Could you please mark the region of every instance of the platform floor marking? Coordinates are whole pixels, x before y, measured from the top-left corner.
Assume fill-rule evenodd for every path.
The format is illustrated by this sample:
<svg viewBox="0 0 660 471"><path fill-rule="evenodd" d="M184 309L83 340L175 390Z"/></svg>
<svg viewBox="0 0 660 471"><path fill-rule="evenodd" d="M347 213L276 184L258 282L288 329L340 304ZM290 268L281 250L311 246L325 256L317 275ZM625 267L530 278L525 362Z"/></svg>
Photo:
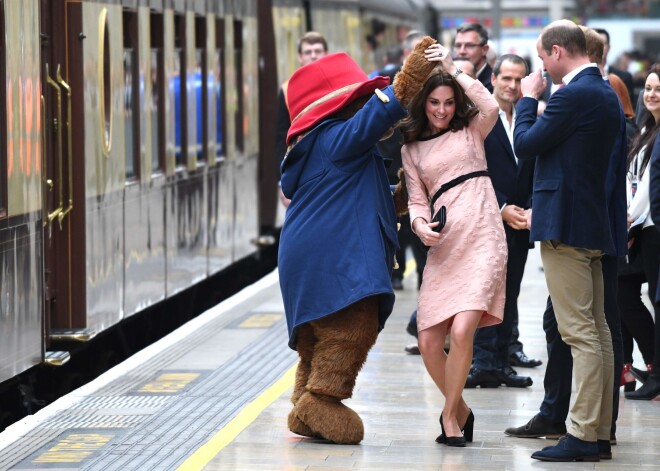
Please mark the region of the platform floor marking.
<svg viewBox="0 0 660 471"><path fill-rule="evenodd" d="M240 411L238 415L213 436L209 441L202 446L177 468L177 471L186 471L201 470L226 446L230 443L246 428L276 399L280 397L283 393L293 386L295 377L296 365L294 365L276 382L253 401Z"/></svg>
<svg viewBox="0 0 660 471"><path fill-rule="evenodd" d="M197 379L200 375L199 373L163 373L154 380L144 385L138 389L138 393L171 394L175 394L180 392L188 386L192 382Z"/></svg>
<svg viewBox="0 0 660 471"><path fill-rule="evenodd" d="M270 327L283 318L283 314L254 314L249 317L239 324L239 328L266 328Z"/></svg>

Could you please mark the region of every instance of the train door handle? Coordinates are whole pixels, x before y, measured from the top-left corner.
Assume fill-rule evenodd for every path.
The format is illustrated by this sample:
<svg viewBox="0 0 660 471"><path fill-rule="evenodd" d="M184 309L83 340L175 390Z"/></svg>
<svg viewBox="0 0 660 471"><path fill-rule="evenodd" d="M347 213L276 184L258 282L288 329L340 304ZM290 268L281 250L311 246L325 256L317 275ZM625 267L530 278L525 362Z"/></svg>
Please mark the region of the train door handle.
<svg viewBox="0 0 660 471"><path fill-rule="evenodd" d="M60 71L60 65L58 65L56 73L57 82L65 92L67 99L67 116L66 120L67 136L67 149L68 171L68 202L67 207L58 214L58 221L61 229L62 225L62 221L66 215L70 213L73 208L73 182L72 131L72 98L71 89L68 83L62 78Z"/></svg>
<svg viewBox="0 0 660 471"><path fill-rule="evenodd" d="M47 222L50 223L59 216L63 209L63 197L62 176L63 172L62 167L62 145L61 122L62 111L61 94L61 89L57 82L54 81L50 75L49 66L47 62L45 65L47 83L55 89L57 108L56 116L53 122L57 136L56 145L56 156L58 168L58 194L59 198L58 203L58 207L52 212L48 213ZM46 153L46 149L44 149L44 156ZM44 167L44 172L46 172L46 167ZM44 132L48 132L47 128Z"/></svg>

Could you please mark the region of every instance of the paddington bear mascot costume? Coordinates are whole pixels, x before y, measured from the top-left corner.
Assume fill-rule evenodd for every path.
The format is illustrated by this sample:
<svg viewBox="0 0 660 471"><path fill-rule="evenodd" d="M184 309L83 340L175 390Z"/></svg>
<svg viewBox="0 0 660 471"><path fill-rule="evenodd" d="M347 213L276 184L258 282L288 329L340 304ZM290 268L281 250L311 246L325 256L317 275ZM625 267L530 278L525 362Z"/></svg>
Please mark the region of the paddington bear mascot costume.
<svg viewBox="0 0 660 471"><path fill-rule="evenodd" d="M390 281L397 241L395 208L383 159L375 150L375 146L407 112L405 107L421 88L435 64L424 59L424 50L436 41L428 37L420 42L390 86L388 77L368 78L355 61L344 53L331 54L296 71L289 81L288 102L292 124L287 136L289 150L281 167L281 184L284 195L291 200L282 229L279 250L279 274L290 339L289 346L298 352L299 359L292 398L294 406L288 417L288 428L296 434L324 439L341 444L358 444L364 437L363 423L357 413L341 402L351 397L358 373L393 307L394 295Z"/></svg>

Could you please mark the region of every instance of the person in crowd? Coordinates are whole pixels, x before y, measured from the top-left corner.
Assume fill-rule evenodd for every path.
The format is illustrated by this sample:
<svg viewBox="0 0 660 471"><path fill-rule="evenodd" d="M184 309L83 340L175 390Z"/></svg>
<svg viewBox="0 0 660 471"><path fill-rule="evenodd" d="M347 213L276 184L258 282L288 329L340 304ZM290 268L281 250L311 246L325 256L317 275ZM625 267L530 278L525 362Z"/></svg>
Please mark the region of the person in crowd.
<svg viewBox="0 0 660 471"><path fill-rule="evenodd" d="M660 64L654 64L649 71L643 92L644 105L648 112L648 117L634 140L630 153L630 192L629 219L632 223L629 233L632 243L630 256L641 257L644 274L648 283L649 296L652 301L657 290L660 252L660 234L654 224L650 209L650 197L653 190L650 186L650 174L648 168L653 152L658 152L653 146L660 131ZM653 303L655 307L654 347L653 362L645 373L637 372L639 379L645 381L638 390L624 393L627 399L651 400L660 395L660 323L657 317L657 303ZM645 321L648 325L648 318L644 312ZM635 291L635 297L639 292Z"/></svg>
<svg viewBox="0 0 660 471"><path fill-rule="evenodd" d="M391 46L386 51L383 58L383 62L384 64L382 68L369 74L368 78L373 78L377 76L385 76L389 77L393 80L394 76L400 69L403 58L403 50L398 46Z"/></svg>
<svg viewBox="0 0 660 471"><path fill-rule="evenodd" d="M543 327L546 334L548 354L548 361L544 379L544 398L539 411L526 425L506 429L505 434L522 438L535 438L544 436L548 438L559 438L566 433L565 421L568 415L570 402L573 360L570 347L561 339L551 298L549 296L543 318ZM619 313L617 307L617 259L626 252L626 210L625 191L626 169L626 145L625 128L621 128L611 153L607 175L607 201L611 232L614 240L615 254L603 255L602 262L605 319L611 333L614 362L614 378L618 378L621 373L623 360ZM612 382L612 413L609 448L606 442L599 442L598 458L603 459L611 459L611 444L616 444L615 434L619 400L619 382ZM596 64L602 64L603 41L596 32L584 26L580 26L585 35L586 44L589 60ZM604 75L603 65L599 65L600 74ZM628 97L623 85L623 96Z"/></svg>
<svg viewBox="0 0 660 471"><path fill-rule="evenodd" d="M289 82L287 79L282 85L278 94L277 102L275 154L278 161L278 168L280 167L287 150L286 138L291 124L289 113L288 96L288 88ZM298 62L301 67L314 62L328 54L328 46L325 37L321 34L315 31L309 31L302 36L298 42ZM288 206L289 200L285 197L280 188L280 200L284 206Z"/></svg>
<svg viewBox="0 0 660 471"><path fill-rule="evenodd" d="M487 164L498 202L507 240L508 254L506 277L506 297L503 322L497 325L478 329L475 336L474 349L474 361L466 382L466 388L483 387L497 387L502 384L511 387L528 387L532 385L532 378L525 376L519 376L509 363L509 346L514 320L518 320L518 307L517 302L529 248L529 231L527 227L527 214L531 205L531 197L534 160L517 160L513 148L513 132L516 117L515 104L519 100L521 80L528 74L527 65L523 58L512 54L501 55L495 63L492 76L493 94L499 105L499 119L484 142Z"/></svg>
<svg viewBox="0 0 660 471"><path fill-rule="evenodd" d="M375 150L376 143L408 112L403 106L422 88L435 63L426 59L424 51L436 41L428 37L421 41L390 87L388 77L377 77L370 80L354 60L344 53L331 54L296 71L291 78L288 101L292 122L286 142L291 146L281 166L282 193L291 200L281 232L278 256L278 271L289 336L289 347L298 351L299 359L291 400L294 406L288 417L288 428L295 433L343 444L357 444L364 438L364 428L359 415L341 401L351 397L358 373L392 310L394 297L390 279L396 245L396 217L394 203L383 159Z"/></svg>
<svg viewBox="0 0 660 471"><path fill-rule="evenodd" d="M411 102L408 115L401 123L404 144L402 155L409 197L409 212L412 230L429 249L418 302L417 323L419 346L427 371L446 399L440 418L442 433L436 440L449 446L463 447L473 439L474 415L463 399L462 393L471 363L473 338L477 327L501 323L504 307L506 264L506 239L493 186L486 170L487 166L482 143L499 118L497 101L480 82L469 77L454 65L450 50L441 45L429 47L428 59L438 61L441 67L429 77L423 89ZM451 346L448 354L444 352L445 337L451 333ZM440 226L442 214L446 214L446 226Z"/></svg>
<svg viewBox="0 0 660 471"><path fill-rule="evenodd" d="M610 36L608 30L601 28L592 28L601 38L604 44L603 58L601 63L606 74L614 74L622 80L626 88L629 95L629 100L634 101L633 82L633 77L629 72L608 64L608 56L610 49Z"/></svg>
<svg viewBox="0 0 660 471"><path fill-rule="evenodd" d="M635 250L631 250L629 256L619 258L617 300L620 309L623 353L623 367L620 385L624 387L625 392L634 391L636 387L636 378L641 372L633 366L633 357L634 343L636 342L647 368L652 364L654 352L654 332L653 317L643 301L641 292L642 284L646 282L642 258L634 255L638 255ZM631 101L624 83L618 76L610 73L607 78L619 97L626 119L626 139L630 149L637 132L638 128L634 120L635 116ZM628 198L633 194L627 192Z"/></svg>
<svg viewBox="0 0 660 471"><path fill-rule="evenodd" d="M454 42L454 53L456 57L466 58L471 61L475 68L477 79L492 93L492 85L491 81L492 69L487 60L487 56L489 49L487 30L480 23L465 23L458 28Z"/></svg>
<svg viewBox="0 0 660 471"><path fill-rule="evenodd" d="M537 42L537 52L553 82L566 84L554 93L542 115L537 117L537 100L547 86L539 69L521 82L522 97L517 106L517 119L514 134L514 149L518 158L536 160L530 240L539 241L547 284L561 338L571 347L577 390L574 404L570 412L570 428L557 445L545 448L532 454L532 458L547 461L598 461L601 453L610 453L610 435L612 415L614 360L611 335L605 319L603 274L601 260L604 253L616 255L615 229L610 218L607 185L611 156L618 134L625 132L624 118L616 94L604 80L596 64L589 60L584 32L570 20L558 20L544 28Z"/></svg>

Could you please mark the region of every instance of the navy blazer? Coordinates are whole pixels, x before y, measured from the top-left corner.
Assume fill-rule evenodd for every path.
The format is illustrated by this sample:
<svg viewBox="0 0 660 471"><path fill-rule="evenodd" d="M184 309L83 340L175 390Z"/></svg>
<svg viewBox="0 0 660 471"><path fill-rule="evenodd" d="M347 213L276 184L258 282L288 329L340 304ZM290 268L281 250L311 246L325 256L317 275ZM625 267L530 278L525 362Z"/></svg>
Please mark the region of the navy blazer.
<svg viewBox="0 0 660 471"><path fill-rule="evenodd" d="M597 67L588 67L576 75L568 85L557 90L551 97L543 114L537 118L538 100L524 96L517 104L517 118L514 133L514 146L517 157L523 159L537 159L534 178L531 240L538 241L551 240L560 241L570 246L603 251L608 254L616 255L613 224L608 211L609 193L606 188L607 175L611 157L618 135L625 130L624 116L616 94L609 84L603 80Z"/></svg>
<svg viewBox="0 0 660 471"><path fill-rule="evenodd" d="M492 181L500 208L505 204L512 204L526 209L531 206L532 185L533 185L534 160L516 160L512 147L501 119L498 119L494 127L485 140L484 145L489 174Z"/></svg>
<svg viewBox="0 0 660 471"><path fill-rule="evenodd" d="M651 217L656 227L660 227L660 132L656 138L653 147L650 162L650 203ZM660 282L656 293L655 301L660 302Z"/></svg>
<svg viewBox="0 0 660 471"><path fill-rule="evenodd" d="M520 160L516 161L512 147L501 119L499 117L494 127L485 140L484 147L489 173L500 208L506 204L512 204L526 209L531 207L531 200L534 168L535 160ZM513 230L504 222L507 239L513 237L523 245L529 242L529 230Z"/></svg>
<svg viewBox="0 0 660 471"><path fill-rule="evenodd" d="M660 133L658 133L653 146L650 161L650 202L651 218L658 227L660 224Z"/></svg>

